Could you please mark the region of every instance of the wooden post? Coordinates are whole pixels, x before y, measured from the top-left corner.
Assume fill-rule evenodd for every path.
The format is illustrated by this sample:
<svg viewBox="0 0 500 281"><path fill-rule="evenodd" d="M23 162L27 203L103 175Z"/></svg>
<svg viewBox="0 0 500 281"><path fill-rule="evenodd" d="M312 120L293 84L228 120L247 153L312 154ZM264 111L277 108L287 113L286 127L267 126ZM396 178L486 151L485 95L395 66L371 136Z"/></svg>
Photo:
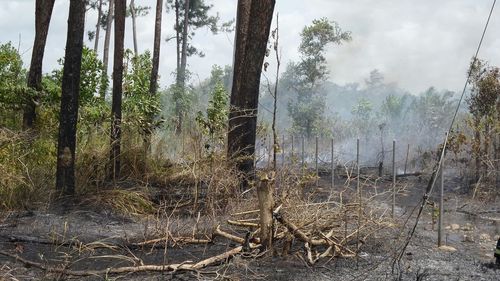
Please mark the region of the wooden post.
<svg viewBox="0 0 500 281"><path fill-rule="evenodd" d="M181 141L182 157L180 158L186 158L185 155L185 132L186 131L182 130L181 139L182 137Z"/></svg>
<svg viewBox="0 0 500 281"><path fill-rule="evenodd" d="M357 138L357 148L356 157L357 175L357 192L359 196L360 190L360 163L359 159L360 147L359 138Z"/></svg>
<svg viewBox="0 0 500 281"><path fill-rule="evenodd" d="M408 142L406 157L405 159L404 174L408 173L407 172L407 167L408 159L409 155L410 145Z"/></svg>
<svg viewBox="0 0 500 281"><path fill-rule="evenodd" d="M272 160L274 151L273 138L270 134L268 141L268 147L267 145L268 150L268 168L271 168Z"/></svg>
<svg viewBox="0 0 500 281"><path fill-rule="evenodd" d="M393 192L392 197L392 206L391 211L392 217L394 220L395 216L395 207L396 187L396 168L395 164L396 146L396 140L393 140L392 157L392 180L393 178L392 185Z"/></svg>
<svg viewBox="0 0 500 281"><path fill-rule="evenodd" d="M358 204L358 219L357 223L356 240L356 265L358 268L359 256L358 254L360 249L359 242L359 236L361 223L362 205L362 198L360 186L360 163L359 159L360 149L359 138L357 138L357 150L356 155L357 175L357 194L359 203Z"/></svg>
<svg viewBox="0 0 500 281"><path fill-rule="evenodd" d="M445 161L444 157L443 157L441 165L440 174L440 186L439 207L438 228L438 247L442 246L443 230L443 224L444 204L444 167ZM446 139L447 137L447 132L446 134Z"/></svg>
<svg viewBox="0 0 500 281"><path fill-rule="evenodd" d="M254 153L254 158L253 160L255 169L257 166L258 161L260 158L260 143L261 143L259 138L256 138L256 145L255 145L256 147Z"/></svg>
<svg viewBox="0 0 500 281"><path fill-rule="evenodd" d="M282 143L281 148L282 164L283 169L285 166L285 137L286 136L282 135Z"/></svg>
<svg viewBox="0 0 500 281"><path fill-rule="evenodd" d="M318 152L319 146L318 142L318 138L316 135L315 142L315 164L316 182L316 187L320 186L319 185L319 167L318 163L319 161Z"/></svg>
<svg viewBox="0 0 500 281"><path fill-rule="evenodd" d="M302 173L304 176L305 168L305 143L304 145L305 140L303 136L302 138L302 156L301 154L302 162L301 160Z"/></svg>
<svg viewBox="0 0 500 281"><path fill-rule="evenodd" d="M267 175L263 175L260 180L260 183L257 189L257 193L258 197L260 214L260 232L261 244L264 249L271 249L272 245L273 229L273 214L272 216L274 202L273 198L272 179L269 179Z"/></svg>
<svg viewBox="0 0 500 281"><path fill-rule="evenodd" d="M331 187L333 190L335 183L335 169L334 152L334 140L332 137L331 142Z"/></svg>

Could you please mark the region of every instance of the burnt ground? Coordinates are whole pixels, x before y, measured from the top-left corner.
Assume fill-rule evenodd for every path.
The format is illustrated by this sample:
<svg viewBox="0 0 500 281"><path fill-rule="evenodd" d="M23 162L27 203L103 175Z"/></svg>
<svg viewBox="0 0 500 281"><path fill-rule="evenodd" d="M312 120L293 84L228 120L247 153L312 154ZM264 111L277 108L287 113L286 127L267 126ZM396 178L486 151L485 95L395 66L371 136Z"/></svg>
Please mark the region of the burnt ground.
<svg viewBox="0 0 500 281"><path fill-rule="evenodd" d="M497 196L473 200L465 187L456 179L447 179L445 186L445 243L453 249L438 249L436 245L437 237L437 225L433 227L432 206L426 206L414 236L399 263L392 263L415 220L415 207L419 204L426 182L425 178L410 177L399 180L398 186L405 188L398 196L396 212L398 227L382 230L365 241L358 258L339 258L321 260L313 266L307 265L302 256L301 245L296 245L296 253L285 257L247 257L237 256L226 263L206 268L197 272L161 273L139 273L120 275L81 277L64 276L47 273L34 267L28 267L12 258L0 254L0 280L78 280L283 280L500 280L500 270L494 267L493 251L500 233L500 204ZM55 205L43 211L27 211L2 214L0 218L0 250L9 252L44 265L66 265L73 270L94 270L139 264L141 260L144 264L178 263L188 261L196 261L216 255L237 245L217 237L214 243L203 245L174 245L165 249L161 247L130 247L132 241L143 241L148 237L158 235L158 230L164 228L175 229L175 235L188 235L194 231L209 234L216 222L223 222L228 218L223 216L215 218L203 217L199 219L185 214L160 219L124 216L105 209L76 204L65 208ZM326 178L316 191L320 198L330 192ZM389 208L387 194L377 197L376 203ZM382 194L391 184L382 180L376 192ZM375 189L365 190L367 196L375 193ZM437 200L434 193L430 201Z"/></svg>

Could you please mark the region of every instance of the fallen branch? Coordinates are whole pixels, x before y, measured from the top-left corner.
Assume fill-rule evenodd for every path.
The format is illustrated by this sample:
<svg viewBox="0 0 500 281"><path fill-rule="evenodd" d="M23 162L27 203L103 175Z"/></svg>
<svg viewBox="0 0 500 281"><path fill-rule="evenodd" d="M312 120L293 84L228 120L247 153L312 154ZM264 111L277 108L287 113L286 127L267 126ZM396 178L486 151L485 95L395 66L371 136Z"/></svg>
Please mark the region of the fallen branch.
<svg viewBox="0 0 500 281"><path fill-rule="evenodd" d="M56 267L46 266L40 263L28 260L23 258L18 255L12 254L5 251L0 251L0 254L14 259L28 266L32 266L51 273L56 273L75 276L92 276L112 274L130 273L145 272L149 271L162 272L189 271L195 271L214 264L225 261L242 251L242 245L216 256L211 257L196 263L186 263L162 265L146 265L127 267L108 268L101 270L71 270Z"/></svg>
<svg viewBox="0 0 500 281"><path fill-rule="evenodd" d="M248 227L257 228L259 225L257 223L253 223L244 221L241 221L227 220L227 223L231 225L237 226Z"/></svg>
<svg viewBox="0 0 500 281"><path fill-rule="evenodd" d="M202 239L187 237L171 237L167 238L163 237L165 238L159 238L131 244L133 246L137 247L141 246L152 245L160 243L167 241L171 241L175 243L176 244L208 244L212 242L212 240L208 239Z"/></svg>
<svg viewBox="0 0 500 281"><path fill-rule="evenodd" d="M466 214L471 216L476 217L483 220L489 220L491 221L500 222L500 218L496 218L487 216L482 216L479 214L484 213L488 213L486 212L482 212L474 213L469 211L463 210L457 210L457 212ZM491 213L493 213L492 211Z"/></svg>
<svg viewBox="0 0 500 281"><path fill-rule="evenodd" d="M239 244L243 245L246 243L245 239L231 234L221 230L219 225L217 227L214 231L214 235L216 235L222 237ZM249 247L252 249L254 249L260 247L260 245L255 243L249 243ZM259 240L257 239L253 239L254 241L259 242Z"/></svg>

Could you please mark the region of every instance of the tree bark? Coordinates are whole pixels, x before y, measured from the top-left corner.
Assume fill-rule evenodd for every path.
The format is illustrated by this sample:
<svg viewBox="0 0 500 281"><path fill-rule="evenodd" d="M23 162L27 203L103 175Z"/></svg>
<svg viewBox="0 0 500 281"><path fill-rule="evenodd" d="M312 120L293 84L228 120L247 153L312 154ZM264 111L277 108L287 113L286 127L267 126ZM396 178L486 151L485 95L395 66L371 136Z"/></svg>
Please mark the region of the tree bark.
<svg viewBox="0 0 500 281"><path fill-rule="evenodd" d="M152 66L149 91L150 95L156 95L157 93L158 82L159 60L160 53L161 47L161 34L162 12L163 0L157 0L156 8L155 25L154 38L153 51ZM148 129L144 137L144 153L145 157L144 161L145 173L147 169L147 157L151 152L151 139L152 129ZM154 120L150 120L151 123Z"/></svg>
<svg viewBox="0 0 500 281"><path fill-rule="evenodd" d="M96 26L96 30L94 44L94 51L97 55L98 50L100 33L100 22L102 15L102 1L104 0L99 0L98 11L98 17Z"/></svg>
<svg viewBox="0 0 500 281"><path fill-rule="evenodd" d="M138 51L137 37L136 26L136 13L134 0L131 0L130 3L130 9L132 21L132 24L133 38L134 52L135 56L138 56L139 52Z"/></svg>
<svg viewBox="0 0 500 281"><path fill-rule="evenodd" d="M103 75L107 77L108 70L109 48L110 43L111 29L113 20L114 8L114 0L109 0L109 6L107 18L107 21L105 37L103 53ZM104 84L100 90L100 94L102 99L105 99L105 96L107 89Z"/></svg>
<svg viewBox="0 0 500 281"><path fill-rule="evenodd" d="M41 90L42 70L43 57L52 13L55 0L36 0L35 15L35 38L32 51L32 55L27 84L31 88L39 91ZM23 128L28 129L33 128L34 122L36 118L36 106L34 101L29 103L24 107L23 120Z"/></svg>
<svg viewBox="0 0 500 281"><path fill-rule="evenodd" d="M262 66L265 55L274 10L275 0L238 0L237 32L233 83L231 95L231 105L229 117L228 136L228 157L235 159L239 170L250 176L254 169L253 162L255 147L260 80L262 70Z"/></svg>
<svg viewBox="0 0 500 281"><path fill-rule="evenodd" d="M274 204L273 195L273 190L272 185L269 178L268 180L267 176L262 178L257 190L258 199L259 203L260 217L260 232L261 244L264 250L272 248L273 230L273 208Z"/></svg>
<svg viewBox="0 0 500 281"><path fill-rule="evenodd" d="M116 1L115 6L115 21L114 40L115 44L114 49L113 80L112 112L111 137L111 152L110 159L111 163L110 178L114 180L120 177L120 163L121 129L122 107L122 93L123 71L124 43L126 9L126 5L125 1Z"/></svg>
<svg viewBox="0 0 500 281"><path fill-rule="evenodd" d="M181 40L182 47L180 57L180 68L177 69L177 91L181 91L181 95L185 94L186 75L187 61L187 44L188 36L189 18L190 0L185 0L184 13L184 18L183 29L182 33ZM180 106L178 101L176 101L176 111L178 120L176 130L176 134L178 135L182 132L182 128L184 113Z"/></svg>
<svg viewBox="0 0 500 281"><path fill-rule="evenodd" d="M184 14L184 22L182 36L182 43L181 62L179 75L180 77L180 82L183 89L184 89L185 85L186 74L187 60L187 44L188 38L189 22L189 18L190 0L185 0Z"/></svg>
<svg viewBox="0 0 500 281"><path fill-rule="evenodd" d="M175 21L176 21L175 25L176 35L176 70L177 72L180 68L180 47L181 43L179 27L180 17L179 4L179 0L175 0L175 12L176 16Z"/></svg>
<svg viewBox="0 0 500 281"><path fill-rule="evenodd" d="M80 75L84 32L85 14L86 8L85 1L75 0L70 1L67 37L64 67L62 81L62 90L60 114L60 118L57 159L56 186L57 190L66 194L73 194L75 190L75 171L74 167L75 163L76 133L78 114L78 103L80 91Z"/></svg>
<svg viewBox="0 0 500 281"><path fill-rule="evenodd" d="M162 12L163 0L157 0L156 9L155 27L154 34L153 56L152 61L152 67L149 92L152 95L156 94L157 90L158 82L159 61L161 46L161 32L162 16Z"/></svg>
<svg viewBox="0 0 500 281"><path fill-rule="evenodd" d="M245 147L243 143L244 138L241 134L245 132L239 127L244 122L235 118L243 114L238 107L238 104L244 104L244 98L241 93L241 85L243 81L242 76L244 69L244 62L250 17L250 13L252 2L254 0L250 0L246 1L238 1L237 12L237 17L235 37L234 57L233 62L233 80L230 101L230 110L228 124L228 158L234 159L239 158L245 155L245 153L251 155L251 149L247 147L247 151L240 150ZM249 172L252 168L253 162L251 165L249 161L254 159L241 159L238 164L239 171L240 170ZM250 140L249 142L253 144L255 141Z"/></svg>
<svg viewBox="0 0 500 281"><path fill-rule="evenodd" d="M277 108L278 94L279 72L280 72L281 60L279 52L279 14L276 17L276 29L272 32L274 32L275 40L273 47L275 51L276 65L276 76L274 88L273 103L273 116L272 120L273 142L273 169L276 173L277 167L277 156L279 148L278 138L277 134L276 125ZM285 164L283 161L283 167Z"/></svg>

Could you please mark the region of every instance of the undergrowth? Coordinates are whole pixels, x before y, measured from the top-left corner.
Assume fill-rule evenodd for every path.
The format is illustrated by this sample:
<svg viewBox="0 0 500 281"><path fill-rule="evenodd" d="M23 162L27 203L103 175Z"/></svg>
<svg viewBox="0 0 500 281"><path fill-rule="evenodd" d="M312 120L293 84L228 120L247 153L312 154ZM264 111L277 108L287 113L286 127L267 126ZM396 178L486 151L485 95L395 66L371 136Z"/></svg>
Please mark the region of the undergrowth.
<svg viewBox="0 0 500 281"><path fill-rule="evenodd" d="M75 199L85 204L101 208L108 208L123 214L136 215L153 214L160 204L173 205L183 200L188 201L194 211L205 211L212 214L227 210L228 202L239 197L239 175L227 162L224 151L203 151L202 138L194 132L183 135L181 140L171 143L166 142L161 134L153 135L151 151L147 151L139 134L131 128L125 127L121 153L122 177L113 181L106 178L109 159L109 125L79 128L76 155L76 181L77 185ZM58 195L55 189L56 147L56 132L52 131L23 132L0 127L0 210L34 209L51 206ZM168 153L164 151L174 151L174 155Z"/></svg>

